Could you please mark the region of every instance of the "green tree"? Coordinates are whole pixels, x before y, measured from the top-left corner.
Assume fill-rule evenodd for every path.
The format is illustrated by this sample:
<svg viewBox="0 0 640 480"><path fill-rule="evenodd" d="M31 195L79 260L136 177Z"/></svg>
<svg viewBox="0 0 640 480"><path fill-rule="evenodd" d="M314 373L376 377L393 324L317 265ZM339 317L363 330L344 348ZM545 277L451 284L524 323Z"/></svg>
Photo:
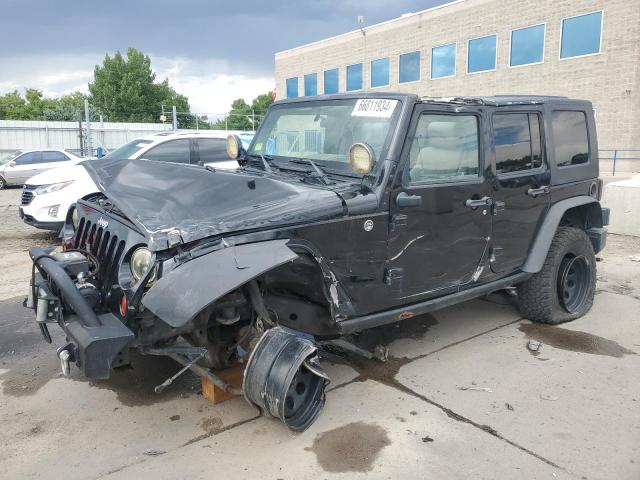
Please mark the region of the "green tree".
<svg viewBox="0 0 640 480"><path fill-rule="evenodd" d="M150 58L138 50L129 48L125 59L119 51L112 56L106 55L101 66L97 65L94 70L94 81L89 83L90 99L91 103L111 121L140 122L157 122L163 105L169 111L174 104L179 112L190 112L188 98L179 94L171 87L166 79L160 83L156 82L156 74L152 71Z"/></svg>
<svg viewBox="0 0 640 480"><path fill-rule="evenodd" d="M231 130L256 130L261 120L265 115L268 108L273 102L271 92L260 95L253 99L250 105L242 98L234 100L231 105L231 109L227 117L220 119L214 123L213 128L222 129L226 127ZM252 123L255 118L255 125Z"/></svg>
<svg viewBox="0 0 640 480"><path fill-rule="evenodd" d="M0 119L13 120L18 119L22 119L26 102L17 90L15 90L0 97Z"/></svg>

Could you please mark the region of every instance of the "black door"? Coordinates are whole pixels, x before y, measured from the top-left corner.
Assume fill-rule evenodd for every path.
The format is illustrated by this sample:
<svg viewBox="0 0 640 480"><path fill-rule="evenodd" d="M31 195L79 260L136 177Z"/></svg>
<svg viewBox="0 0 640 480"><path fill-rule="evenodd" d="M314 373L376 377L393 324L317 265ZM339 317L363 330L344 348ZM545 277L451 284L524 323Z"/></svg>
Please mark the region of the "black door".
<svg viewBox="0 0 640 480"><path fill-rule="evenodd" d="M472 110L462 113L435 112L420 106L414 116L410 133L402 155L401 164L402 182L392 193L389 243L388 248L388 264L385 281L391 286L396 298L407 302L445 293L477 279L481 272L480 266L488 252L488 244L491 235L490 184L483 172L483 154L480 138L480 115Z"/></svg>
<svg viewBox="0 0 640 480"><path fill-rule="evenodd" d="M524 263L540 219L544 218L543 211L549 204L549 170L543 153L544 137L540 112L519 111L506 113L495 113L492 118L495 155L495 168L496 174L493 197L494 202L493 235L491 254L491 267L493 271L506 273L515 270Z"/></svg>

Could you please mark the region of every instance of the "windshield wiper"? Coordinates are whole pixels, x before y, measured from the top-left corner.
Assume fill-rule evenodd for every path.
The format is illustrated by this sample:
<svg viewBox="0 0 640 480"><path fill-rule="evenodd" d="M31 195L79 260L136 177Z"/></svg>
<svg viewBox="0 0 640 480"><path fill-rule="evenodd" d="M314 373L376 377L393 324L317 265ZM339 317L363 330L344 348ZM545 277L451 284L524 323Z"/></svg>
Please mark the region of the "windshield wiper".
<svg viewBox="0 0 640 480"><path fill-rule="evenodd" d="M317 164L317 163L310 159L306 158L301 158L299 159L291 159L290 162L294 163L303 164L307 164L311 166L316 171L316 176L320 178L325 185L329 185L329 184L333 183L326 174Z"/></svg>
<svg viewBox="0 0 640 480"><path fill-rule="evenodd" d="M263 154L249 154L247 155L251 158L259 158L262 162L264 170L269 173L272 173L273 170L270 163L270 162L274 159L268 156L264 156Z"/></svg>

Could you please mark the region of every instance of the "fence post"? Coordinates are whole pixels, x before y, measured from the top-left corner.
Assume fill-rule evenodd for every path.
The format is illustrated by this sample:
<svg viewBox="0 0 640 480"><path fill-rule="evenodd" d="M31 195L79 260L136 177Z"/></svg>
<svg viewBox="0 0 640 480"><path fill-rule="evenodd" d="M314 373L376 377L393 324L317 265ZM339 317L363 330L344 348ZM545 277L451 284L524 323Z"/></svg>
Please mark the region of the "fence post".
<svg viewBox="0 0 640 480"><path fill-rule="evenodd" d="M174 131L177 130L177 114L176 107L175 104L172 108L173 129Z"/></svg>
<svg viewBox="0 0 640 480"><path fill-rule="evenodd" d="M616 170L617 155L618 151L616 148L614 151L613 161L612 172L612 176L615 176Z"/></svg>
<svg viewBox="0 0 640 480"><path fill-rule="evenodd" d="M89 103L87 99L84 100L84 105L86 125L86 145L89 157L92 156L92 142L91 125L89 109Z"/></svg>

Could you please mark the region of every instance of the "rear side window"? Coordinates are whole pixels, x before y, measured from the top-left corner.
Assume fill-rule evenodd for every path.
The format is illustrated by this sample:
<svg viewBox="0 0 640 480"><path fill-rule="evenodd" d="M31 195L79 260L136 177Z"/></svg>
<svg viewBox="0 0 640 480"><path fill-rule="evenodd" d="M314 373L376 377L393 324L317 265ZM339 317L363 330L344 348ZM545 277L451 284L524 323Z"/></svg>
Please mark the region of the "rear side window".
<svg viewBox="0 0 640 480"><path fill-rule="evenodd" d="M226 150L226 139L202 138L197 140L199 151L200 162L207 163L225 161L230 160Z"/></svg>
<svg viewBox="0 0 640 480"><path fill-rule="evenodd" d="M470 180L479 177L479 138L477 117L469 115L452 115L424 114L419 119L409 155L409 182L414 183L437 181Z"/></svg>
<svg viewBox="0 0 640 480"><path fill-rule="evenodd" d="M17 157L15 161L17 165L25 165L41 163L41 152L29 152Z"/></svg>
<svg viewBox="0 0 640 480"><path fill-rule="evenodd" d="M535 169L542 167L540 123L538 115L531 113L511 113L509 114L497 114L493 116L493 125L496 165L497 174L504 174Z"/></svg>
<svg viewBox="0 0 640 480"><path fill-rule="evenodd" d="M552 115L552 123L554 146L555 162L558 167L565 167L587 163L589 158L589 149L586 116L584 112L574 111L554 111Z"/></svg>
<svg viewBox="0 0 640 480"><path fill-rule="evenodd" d="M147 153L143 154L141 158L157 161L161 161L175 163L190 163L190 139L179 139L165 142L151 149Z"/></svg>
<svg viewBox="0 0 640 480"><path fill-rule="evenodd" d="M67 161L70 159L64 153L56 151L42 151L42 162L46 163L53 162Z"/></svg>

